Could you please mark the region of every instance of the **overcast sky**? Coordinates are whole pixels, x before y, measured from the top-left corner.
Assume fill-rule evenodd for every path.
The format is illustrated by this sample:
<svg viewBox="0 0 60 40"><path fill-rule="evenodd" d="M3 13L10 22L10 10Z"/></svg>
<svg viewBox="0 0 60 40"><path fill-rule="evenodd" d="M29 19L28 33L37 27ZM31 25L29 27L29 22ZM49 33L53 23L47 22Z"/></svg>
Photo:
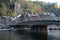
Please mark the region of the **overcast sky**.
<svg viewBox="0 0 60 40"><path fill-rule="evenodd" d="M56 3L54 2L58 3L59 6L60 4L60 0L38 0L36 1L42 1L47 2ZM33 0L31 1L35 1L37 0Z"/></svg>

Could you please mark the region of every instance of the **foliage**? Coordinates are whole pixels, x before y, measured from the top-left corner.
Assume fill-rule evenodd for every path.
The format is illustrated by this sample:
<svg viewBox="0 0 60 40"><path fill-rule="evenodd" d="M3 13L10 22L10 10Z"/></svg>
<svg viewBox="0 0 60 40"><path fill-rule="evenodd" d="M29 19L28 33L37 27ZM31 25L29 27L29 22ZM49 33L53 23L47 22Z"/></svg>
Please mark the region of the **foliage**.
<svg viewBox="0 0 60 40"><path fill-rule="evenodd" d="M0 2L0 16L5 16L7 11L6 5L2 2Z"/></svg>
<svg viewBox="0 0 60 40"><path fill-rule="evenodd" d="M26 12L31 14L35 14L36 12L36 8L39 7L41 11L39 12L42 13L49 12L57 14L56 15L60 13L59 10L60 12L60 10L56 4L57 3L48 3L35 1L34 2L30 1L20 0L15 0L14 3L18 2L18 4L19 2L21 6L21 10L25 9L27 11L24 11L21 13ZM0 16L2 16L6 15L7 17L7 15L12 16L16 16L17 15L14 10L12 6L8 6L8 7L12 7L9 9L7 9L7 5L5 3L1 2L0 3Z"/></svg>

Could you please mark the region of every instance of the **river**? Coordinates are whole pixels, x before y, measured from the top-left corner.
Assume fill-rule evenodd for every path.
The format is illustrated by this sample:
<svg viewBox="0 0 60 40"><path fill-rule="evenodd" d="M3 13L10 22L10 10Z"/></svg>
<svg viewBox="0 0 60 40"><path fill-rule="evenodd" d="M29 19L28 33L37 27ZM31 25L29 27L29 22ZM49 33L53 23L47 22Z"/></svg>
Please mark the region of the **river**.
<svg viewBox="0 0 60 40"><path fill-rule="evenodd" d="M34 33L36 34L32 33L34 34L26 32L22 31L23 32L19 31L15 31L17 32L11 31L0 31L0 40L60 40L60 31L54 30L50 30L47 35L49 36L47 36L42 34L38 34Z"/></svg>

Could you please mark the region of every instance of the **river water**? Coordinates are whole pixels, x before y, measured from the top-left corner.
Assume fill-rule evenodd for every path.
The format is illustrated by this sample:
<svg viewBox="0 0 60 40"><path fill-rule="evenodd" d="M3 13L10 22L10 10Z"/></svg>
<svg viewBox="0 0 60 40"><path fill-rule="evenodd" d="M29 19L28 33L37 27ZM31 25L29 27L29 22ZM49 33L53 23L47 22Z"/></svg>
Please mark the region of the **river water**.
<svg viewBox="0 0 60 40"><path fill-rule="evenodd" d="M32 34L32 33L24 32L24 31L21 32L21 31L16 31L15 33L14 31L0 31L0 40L60 40L60 31L57 31L57 30L50 30L47 35L43 35L43 34L35 34L34 33ZM48 35L48 36L47 36Z"/></svg>

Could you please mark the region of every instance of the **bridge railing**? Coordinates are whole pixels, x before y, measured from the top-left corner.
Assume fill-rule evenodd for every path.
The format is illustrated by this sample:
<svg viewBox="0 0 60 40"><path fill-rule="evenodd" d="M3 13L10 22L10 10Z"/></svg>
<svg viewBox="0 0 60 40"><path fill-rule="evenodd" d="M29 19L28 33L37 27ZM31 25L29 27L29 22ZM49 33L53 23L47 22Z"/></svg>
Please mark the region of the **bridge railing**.
<svg viewBox="0 0 60 40"><path fill-rule="evenodd" d="M30 17L18 18L16 18L16 20L10 22L11 25L14 25L22 22L29 21L41 20L53 20L60 21L60 18L56 17L42 17L34 16L30 16Z"/></svg>
<svg viewBox="0 0 60 40"><path fill-rule="evenodd" d="M39 17L33 16L35 17L30 17L22 19L22 21L29 21L40 20L53 20L60 21L60 18L56 18L55 16L55 18L45 17Z"/></svg>

